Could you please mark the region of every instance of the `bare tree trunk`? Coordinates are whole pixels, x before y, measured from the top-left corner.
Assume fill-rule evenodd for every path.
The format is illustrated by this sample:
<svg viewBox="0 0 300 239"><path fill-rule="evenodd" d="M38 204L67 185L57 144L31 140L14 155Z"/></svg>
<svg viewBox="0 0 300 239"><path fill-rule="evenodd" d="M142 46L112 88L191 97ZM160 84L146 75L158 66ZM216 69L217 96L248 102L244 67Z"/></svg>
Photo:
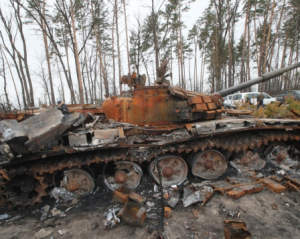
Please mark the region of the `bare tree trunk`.
<svg viewBox="0 0 300 239"><path fill-rule="evenodd" d="M96 50L96 54L94 66L94 75L93 90L93 102L96 103L97 95L96 87L97 83L97 69L98 61L97 52Z"/></svg>
<svg viewBox="0 0 300 239"><path fill-rule="evenodd" d="M106 95L109 96L108 84L107 73L106 75L106 70L104 67L103 61L101 53L101 44L99 38L97 29L96 25L94 25L95 37L96 38L97 50L100 62L99 61L100 67L100 89L101 101L103 100L103 96L102 81L102 77L104 82L105 85ZM93 5L91 1L91 5L92 9L91 9L93 21L95 21L95 16L93 8Z"/></svg>
<svg viewBox="0 0 300 239"><path fill-rule="evenodd" d="M173 51L173 40L171 40L171 48L170 63L170 67L171 65L170 70L171 74L172 72L171 79L171 85L173 86L174 85L173 82L173 53L172 55Z"/></svg>
<svg viewBox="0 0 300 239"><path fill-rule="evenodd" d="M184 69L183 56L183 41L182 34L181 23L179 27L180 44L180 56L181 70L181 74L183 86L183 89L186 89L186 83L183 72L184 71L183 67ZM179 3L179 24L181 21L181 6Z"/></svg>
<svg viewBox="0 0 300 239"><path fill-rule="evenodd" d="M130 60L129 56L130 56L129 52L130 52L128 40L128 33L127 22L126 9L126 5L125 0L123 0L124 12L125 25L126 41L127 56L128 66L128 71L129 75L131 73L130 66Z"/></svg>
<svg viewBox="0 0 300 239"><path fill-rule="evenodd" d="M119 85L120 91L121 93L121 89L122 85L120 81L121 77L121 56L120 47L119 36L118 19L118 3L117 1L119 0L115 0L116 14L115 12L116 29L117 43L118 59L119 76Z"/></svg>
<svg viewBox="0 0 300 239"><path fill-rule="evenodd" d="M159 49L157 36L156 27L156 16L154 10L154 0L152 0L152 25L154 40L155 57L155 61L156 71L159 67ZM156 73L155 75L155 81L157 78Z"/></svg>
<svg viewBox="0 0 300 239"><path fill-rule="evenodd" d="M267 38L266 43L265 52L264 56L265 55L263 67L263 73L267 72L266 71L267 60L268 58L269 44L271 32L272 27L273 19L275 4L275 0L273 0L273 3L271 13L269 24L269 26Z"/></svg>
<svg viewBox="0 0 300 239"><path fill-rule="evenodd" d="M84 99L83 86L81 72L79 58L78 52L77 39L75 25L73 4L73 0L70 0L71 8L71 17L72 27L74 42L74 53L76 65L76 69L78 82L79 92L80 100L80 104L84 104Z"/></svg>
<svg viewBox="0 0 300 239"><path fill-rule="evenodd" d="M114 28L115 24L116 8L116 6L114 6L114 10L112 25L112 52L113 68L113 87L114 95L116 95L116 83L115 78L116 80L115 64L115 50L114 48L115 44L114 37L115 33L113 32L115 32ZM120 87L120 91L121 93L121 89Z"/></svg>
<svg viewBox="0 0 300 239"><path fill-rule="evenodd" d="M181 74L180 75L181 70L179 69L181 69L180 65L181 67L180 60L180 52L179 47L178 34L178 30L176 27L176 33L177 47L176 45L177 51L178 67L178 74L179 86L183 88L183 84Z"/></svg>
<svg viewBox="0 0 300 239"><path fill-rule="evenodd" d="M215 33L212 37L213 38L212 41L212 57L213 55L212 62L212 74L211 91L210 91L211 93L215 92L215 73L216 75L215 71L218 69L217 58L218 58L217 47L218 44L215 42L217 41L216 30Z"/></svg>
<svg viewBox="0 0 300 239"><path fill-rule="evenodd" d="M244 35L242 52L241 65L240 81L241 83L245 82L245 75L244 68L245 70L244 61L245 56L246 42L247 29L249 17L250 5L250 0L247 1L247 5L246 16L244 26Z"/></svg>
<svg viewBox="0 0 300 239"><path fill-rule="evenodd" d="M23 81L25 93L26 93L27 105L28 106L32 106L31 99L27 84L26 79L26 78L23 68L22 58L19 52L17 51L18 60L19 62L19 66Z"/></svg>
<svg viewBox="0 0 300 239"><path fill-rule="evenodd" d="M22 40L23 52L23 57L18 51L18 57L21 57L21 61L25 62L24 63L25 70L27 79L29 86L30 95L29 96L30 102L30 106L34 106L34 95L32 83L29 69L28 62L27 51L27 47L23 29L23 23L21 18L20 7L17 3L17 7L14 5L13 0L11 0L11 4L14 9L15 15L15 17L20 35Z"/></svg>
<svg viewBox="0 0 300 239"><path fill-rule="evenodd" d="M81 75L83 86L83 90L85 98L85 102L88 103L88 93L86 79L84 74L85 70L87 73L87 65L85 59L82 59L82 57L80 63L81 71Z"/></svg>
<svg viewBox="0 0 300 239"><path fill-rule="evenodd" d="M204 74L204 53L202 49L201 58L201 65L200 80L200 92L203 92L203 88Z"/></svg>
<svg viewBox="0 0 300 239"><path fill-rule="evenodd" d="M266 36L267 24L269 9L270 0L268 0L267 4L267 8L265 10L266 12L264 16L263 29L263 37L260 46L260 62L258 70L259 70L259 75L264 74L264 69L263 65L265 57L267 57L268 56L264 55L265 53L265 44ZM260 91L264 91L265 89L265 83L260 84L260 88L261 87Z"/></svg>
<svg viewBox="0 0 300 239"><path fill-rule="evenodd" d="M8 66L10 73L11 76L13 81L14 87L16 94L19 107L20 111L21 110L21 106L19 96L15 82L14 77L12 73L12 71L7 58L2 48L2 46L0 43L0 48L3 55L5 59L6 63Z"/></svg>
<svg viewBox="0 0 300 239"><path fill-rule="evenodd" d="M57 66L59 76L60 80L60 82L62 90L62 99L65 103L66 102L64 90L64 88L61 75L58 62L57 57L56 55L55 59Z"/></svg>
<svg viewBox="0 0 300 239"><path fill-rule="evenodd" d="M188 72L189 76L189 80L191 85L190 84L190 89L192 92L194 88L195 91L195 79L194 82L194 86L193 88L193 83L191 78L191 74L190 59L190 53L189 51L188 62L188 66L189 70L188 68L189 74Z"/></svg>
<svg viewBox="0 0 300 239"><path fill-rule="evenodd" d="M144 65L146 72L148 80L149 87L151 84L150 77L148 71L147 65L145 63L144 57L141 51L141 55L142 61Z"/></svg>
<svg viewBox="0 0 300 239"><path fill-rule="evenodd" d="M74 103L75 101L75 96L72 83L71 78L69 78L62 56L58 47L58 45L54 38L52 29L48 24L40 8L36 7L30 10L23 5L20 1L14 0L18 5L19 6L21 6L26 12L39 26L44 33L46 33L54 48L61 64L63 68L63 71L65 75L70 91L71 98ZM42 26L42 23L40 22L39 18L42 18L45 25L45 30ZM38 19L34 13L37 13L39 17Z"/></svg>
<svg viewBox="0 0 300 239"><path fill-rule="evenodd" d="M285 75L285 85L284 89L291 89L291 72L287 72ZM291 47L290 51L288 63L288 65L291 65L292 61L292 58L294 51L293 47L292 49ZM294 43L294 38L293 41ZM293 43L292 44L293 46Z"/></svg>
<svg viewBox="0 0 300 239"><path fill-rule="evenodd" d="M283 50L281 64L281 68L282 68L286 65L284 64L285 62L285 57L287 46L288 36L288 32L286 32L285 37L285 41ZM282 87L284 87L284 75L282 75L281 78L280 83L281 81L280 88L281 89L283 89ZM284 90L285 89L287 88L284 88Z"/></svg>
<svg viewBox="0 0 300 239"><path fill-rule="evenodd" d="M4 106L4 108L3 106L4 110L7 110L7 108L10 113L11 111L11 107L8 94L7 89L7 84L5 64L3 53L2 55L1 53L2 57L2 71L0 73L2 73L2 76L4 80L4 94L6 99L7 105L7 107Z"/></svg>
<svg viewBox="0 0 300 239"><path fill-rule="evenodd" d="M16 50L11 32L11 30L8 25L5 25L4 23L6 31L8 35L12 49L12 51L11 53L5 43L1 30L0 31L0 35L2 40L3 46L0 45L0 46L6 50L11 57L14 63L17 73L18 77L20 81L22 93L22 98L24 107L25 109L28 105L27 100L27 95L25 91L24 82L23 82L24 80L21 74L19 65L18 65L16 57ZM3 16L0 8L0 15L3 22Z"/></svg>
<svg viewBox="0 0 300 239"><path fill-rule="evenodd" d="M197 71L197 37L196 40L194 38L194 48L195 52L194 63L194 91L197 91L198 89L197 90L198 86L197 88L198 84Z"/></svg>
<svg viewBox="0 0 300 239"><path fill-rule="evenodd" d="M65 49L67 61L68 71L68 76L67 76L69 81L72 82L70 66L69 54L68 50L68 46L66 42L65 43L64 45ZM76 104L77 101L75 97L73 86L70 89L71 93L72 91L73 97L71 97L72 104Z"/></svg>
<svg viewBox="0 0 300 239"><path fill-rule="evenodd" d="M91 88L90 77L88 64L87 55L86 47L83 48L84 54L84 60L86 68L86 72L88 88L88 92L85 88L86 102L87 103L89 103L89 95L91 100L90 102L92 101L91 92ZM83 42L86 38L86 34L83 20L81 18L82 32L82 40ZM82 74L82 79L84 80L84 74ZM84 81L84 87L86 88L85 83ZM83 14L82 12L82 8L81 10L81 14Z"/></svg>
<svg viewBox="0 0 300 239"><path fill-rule="evenodd" d="M279 29L281 28L281 24L283 13L285 9L285 1L287 0L284 0L280 14L280 16L277 24L276 31L273 42L271 49L270 58L270 64L272 64L274 52L276 44L277 37L278 39L278 45L277 60L277 62L275 58L275 62L277 66L276 68L278 68L278 64L279 56L280 45L279 41L280 37L278 37L279 35ZM277 77L279 78L272 79L270 83L271 87L272 86L271 90L279 90L280 81L278 80L281 78Z"/></svg>
<svg viewBox="0 0 300 239"><path fill-rule="evenodd" d="M232 78L231 80L232 76L231 77L232 69L232 50L231 33L231 24L229 24L228 29L228 87L231 87L232 85ZM230 4L231 0L227 0L228 8L228 22L230 19Z"/></svg>
<svg viewBox="0 0 300 239"><path fill-rule="evenodd" d="M90 99L91 99L91 87L90 78L88 65L87 56L86 50L84 47L83 51L84 49L84 59L86 67L86 74L87 78L88 90L86 90L86 103L91 103L91 100L90 101L89 102L89 97L90 95ZM84 80L84 77L83 78Z"/></svg>
<svg viewBox="0 0 300 239"><path fill-rule="evenodd" d="M250 81L251 77L250 76L250 19L248 16L248 23L247 32L248 30L247 36L248 40L247 41L247 63L246 61L247 69L247 77L246 77L247 81ZM250 91L251 91L251 87L249 87L245 90ZM251 8L250 9L251 11ZM248 80L247 78L248 77Z"/></svg>
<svg viewBox="0 0 300 239"><path fill-rule="evenodd" d="M277 45L278 46L277 49L277 53L275 61L276 65L275 66L277 70L279 67L279 63L280 55L279 57L280 52L280 48L281 46L280 41L280 37L281 39L280 34L277 41L278 42ZM277 83L273 84L277 87L274 89L279 90L280 88L280 79L281 79L280 77L276 77L275 82Z"/></svg>
<svg viewBox="0 0 300 239"><path fill-rule="evenodd" d="M281 11L279 20L278 21L277 25L276 32L273 42L271 50L270 59L270 65L272 62L274 49L275 49L276 42L279 32L280 26L281 28L281 22L284 10L285 10L285 4L286 0L284 0Z"/></svg>
<svg viewBox="0 0 300 239"><path fill-rule="evenodd" d="M256 51L255 49L256 55L257 64L258 76L260 76L260 72L259 68L260 64L260 58L258 54L259 54L258 47L257 33L256 30L256 11L257 11L256 7L256 3L255 1L254 17L254 27L255 41L255 45Z"/></svg>
<svg viewBox="0 0 300 239"><path fill-rule="evenodd" d="M42 18L41 17L41 21L43 29L42 31L44 43L45 50L47 62L49 78L50 83L51 95L52 105L55 105L55 95L53 87L52 75L51 70L50 57L49 52L47 39L47 35L45 33L45 24ZM43 0L43 11L44 19L46 19L46 12L45 8L46 0Z"/></svg>

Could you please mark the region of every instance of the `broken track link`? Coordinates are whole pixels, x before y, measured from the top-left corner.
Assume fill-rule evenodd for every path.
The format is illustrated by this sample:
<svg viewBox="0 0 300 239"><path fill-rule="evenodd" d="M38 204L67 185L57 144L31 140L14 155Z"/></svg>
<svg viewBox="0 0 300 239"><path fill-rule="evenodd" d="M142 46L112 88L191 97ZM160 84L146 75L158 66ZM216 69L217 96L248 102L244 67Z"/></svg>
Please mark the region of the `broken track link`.
<svg viewBox="0 0 300 239"><path fill-rule="evenodd" d="M13 192L7 192L6 187L7 181L5 181L3 175L0 179L1 192L0 190L0 205L7 202L11 203L15 206L19 206L23 207L27 206L31 206L37 203L42 203L42 197L49 195L46 191L48 185L43 175L47 173L52 174L57 171L61 171L70 168L80 168L83 166L88 166L92 164L105 163L112 161L117 161L124 160L141 163L145 161L149 162L160 155L168 153L180 153L178 154L202 151L213 148L218 149L238 152L243 151L264 145L268 145L269 141L300 141L300 136L296 132L292 132L269 130L258 132L245 132L243 135L239 134L221 137L201 138L197 140L188 141L183 143L172 144L158 148L156 147L143 149L148 152L137 153L138 148L120 149L114 151L110 150L78 154L72 154L52 160L43 159L29 165L7 170L7 175L11 178L21 174L34 175L35 179L40 183L33 189L39 194L37 196L30 199L26 198L28 201L22 199Z"/></svg>
<svg viewBox="0 0 300 239"><path fill-rule="evenodd" d="M26 192L24 192L21 188L21 192L17 193L18 192L14 191L13 186L10 181L4 182L2 179L1 184L0 201L0 205L7 205L5 206L9 209L16 207L19 207L24 208L28 206L33 206L37 203L42 203L42 197L49 195L46 191L48 185L44 179L44 177L40 175L35 174L34 177L35 178L37 183L33 189ZM33 196L30 199L29 197L32 191L35 191L37 195Z"/></svg>

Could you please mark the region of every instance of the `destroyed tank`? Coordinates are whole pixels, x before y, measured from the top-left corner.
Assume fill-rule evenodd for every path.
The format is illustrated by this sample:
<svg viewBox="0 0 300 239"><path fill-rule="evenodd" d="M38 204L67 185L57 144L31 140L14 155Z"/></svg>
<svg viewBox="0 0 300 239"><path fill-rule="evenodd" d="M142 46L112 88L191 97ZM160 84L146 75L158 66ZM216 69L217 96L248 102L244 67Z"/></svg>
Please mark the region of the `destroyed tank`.
<svg viewBox="0 0 300 239"><path fill-rule="evenodd" d="M0 204L12 207L27 207L42 202L43 198L48 195L53 188L60 189L81 196L93 193L95 179L103 177L104 183L112 191L122 186L131 189L137 188L147 170L155 182L160 184L159 175L160 173L162 186L180 185L186 178L189 170L195 176L204 179L217 179L225 172L229 161L233 162L239 167L254 169L261 169L265 163L262 159L267 156L278 165L288 159L300 149L300 120L292 119L252 118L247 111L225 111L222 106L222 97L258 83L271 79L299 66L298 63L266 74L250 81L210 95L188 91L167 84L165 77L165 70L159 71L157 85L151 86L142 86L146 78L125 76L122 81L135 89L121 95L107 98L101 107L86 105L69 106L69 113L64 114L58 108L54 107L20 122L13 119L0 121L0 130L2 134L0 145Z"/></svg>

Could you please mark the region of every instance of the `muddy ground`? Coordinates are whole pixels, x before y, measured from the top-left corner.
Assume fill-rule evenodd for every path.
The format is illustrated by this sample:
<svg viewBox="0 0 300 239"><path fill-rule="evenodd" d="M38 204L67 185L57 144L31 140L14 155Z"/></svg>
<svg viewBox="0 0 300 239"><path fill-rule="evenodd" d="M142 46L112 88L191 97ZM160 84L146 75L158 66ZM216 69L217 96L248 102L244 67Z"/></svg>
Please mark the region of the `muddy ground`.
<svg viewBox="0 0 300 239"><path fill-rule="evenodd" d="M294 192L276 193L264 189L263 191L258 193L244 196L237 200L230 199L225 195L215 193L206 205L202 207L200 203L184 208L181 200L173 210L173 214L171 218L164 218L164 233L165 238L199 238L204 239L213 238L217 239L224 238L224 219L235 219L244 221L247 225L247 230L251 232L252 238L271 239L280 239L285 238L294 239L299 238L300 228L300 221L299 194ZM81 199L74 205L60 203L49 197L45 199L44 203L25 210L7 211L1 210L0 214L7 213L12 216L21 215L25 216L21 219L11 222L0 221L0 238L17 239L29 239L36 238L37 234L41 229L45 229L48 239L66 238L107 238L111 239L118 238L155 238L152 231L156 226L158 222L156 218L146 219L144 226L141 228L128 225L121 221L117 227L105 230L102 223L109 208L116 206L122 207L122 205L111 201L112 194L103 184L101 178L97 178L96 188L100 189L94 194ZM146 195L148 200L158 203L152 196L153 184L149 177L145 175L142 182L137 191ZM50 205L51 209L56 208L66 215L60 216L49 217L44 221L40 221L41 213L41 208L46 205ZM236 175L236 171L229 167L225 176L229 176ZM198 218L193 218L192 209L198 211ZM152 209L148 214L152 214L156 211ZM189 176L189 181L196 179Z"/></svg>

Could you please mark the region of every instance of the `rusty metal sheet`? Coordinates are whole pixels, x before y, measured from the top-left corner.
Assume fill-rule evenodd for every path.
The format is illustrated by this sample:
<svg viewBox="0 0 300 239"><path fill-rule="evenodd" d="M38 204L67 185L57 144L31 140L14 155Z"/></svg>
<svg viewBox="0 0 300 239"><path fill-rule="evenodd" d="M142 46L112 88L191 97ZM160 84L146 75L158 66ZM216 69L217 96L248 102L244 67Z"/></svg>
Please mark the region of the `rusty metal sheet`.
<svg viewBox="0 0 300 239"><path fill-rule="evenodd" d="M122 127L118 127L117 130L118 130L118 134L120 139L125 139L126 137L124 133L124 129Z"/></svg>
<svg viewBox="0 0 300 239"><path fill-rule="evenodd" d="M205 112L203 111L207 110L206 105L204 104L195 104L193 107L193 111L196 112Z"/></svg>
<svg viewBox="0 0 300 239"><path fill-rule="evenodd" d="M290 175L284 176L285 179L290 181L297 186L300 187L300 175L296 174L292 175Z"/></svg>
<svg viewBox="0 0 300 239"><path fill-rule="evenodd" d="M241 221L233 220L224 220L224 233L225 239L246 239L251 237L251 233L250 232L246 230L246 223L245 223Z"/></svg>
<svg viewBox="0 0 300 239"><path fill-rule="evenodd" d="M216 112L215 119L220 119L222 114L223 112L224 114L224 110L222 109L218 109L214 111Z"/></svg>
<svg viewBox="0 0 300 239"><path fill-rule="evenodd" d="M201 104L203 102L201 97L190 97L188 100L188 102L190 105L195 104Z"/></svg>
<svg viewBox="0 0 300 239"><path fill-rule="evenodd" d="M164 207L164 217L167 217L168 218L172 216L172 211L170 207Z"/></svg>
<svg viewBox="0 0 300 239"><path fill-rule="evenodd" d="M286 187L268 178L264 178L262 181L262 185L263 184L270 190L277 193L281 193L286 191Z"/></svg>
<svg viewBox="0 0 300 239"><path fill-rule="evenodd" d="M232 190L228 191L227 192L227 197L234 199L238 199L243 196L247 194L251 194L255 193L260 192L262 191L264 187L261 184L257 183L258 184L254 184L234 187Z"/></svg>
<svg viewBox="0 0 300 239"><path fill-rule="evenodd" d="M290 191L295 191L300 192L300 190L296 185L289 181L288 180L285 184L286 188Z"/></svg>
<svg viewBox="0 0 300 239"><path fill-rule="evenodd" d="M213 110L217 108L215 103L213 102L209 103L207 103L207 106L209 110Z"/></svg>
<svg viewBox="0 0 300 239"><path fill-rule="evenodd" d="M253 185L252 188L248 189L247 190L247 194L251 194L259 192L260 192L265 188L260 184L255 184L257 185Z"/></svg>
<svg viewBox="0 0 300 239"><path fill-rule="evenodd" d="M216 112L213 110L209 111L205 111L204 114L206 116L204 116L206 120L210 120L215 118Z"/></svg>
<svg viewBox="0 0 300 239"><path fill-rule="evenodd" d="M173 86L169 86L168 88L171 94L178 98L183 99L187 98L185 94L181 91L183 89L174 87Z"/></svg>
<svg viewBox="0 0 300 239"><path fill-rule="evenodd" d="M127 203L129 198L129 194L131 190L127 188L123 187L122 187L118 189L117 189L113 192L112 199L112 201L121 203L123 204Z"/></svg>
<svg viewBox="0 0 300 239"><path fill-rule="evenodd" d="M127 202L122 210L121 215L124 222L131 225L139 227L142 227L145 221L146 217L146 207L141 204L134 202Z"/></svg>
<svg viewBox="0 0 300 239"><path fill-rule="evenodd" d="M228 115L249 115L253 113L252 110L225 110L225 113L226 111Z"/></svg>
<svg viewBox="0 0 300 239"><path fill-rule="evenodd" d="M92 145L97 145L108 144L117 143L118 141L117 137L118 137L119 134L118 129L104 129L100 130L95 130L90 132L94 135L92 142Z"/></svg>
<svg viewBox="0 0 300 239"><path fill-rule="evenodd" d="M132 190L129 194L129 198L137 202L142 204L145 203L146 199L147 198L138 194L133 191Z"/></svg>
<svg viewBox="0 0 300 239"><path fill-rule="evenodd" d="M79 134L81 135L74 134L70 134L69 136L68 134L69 144L72 147L82 145L80 146L86 145L88 144L86 134Z"/></svg>
<svg viewBox="0 0 300 239"><path fill-rule="evenodd" d="M172 95L173 94L175 93L173 92L180 92L180 96L183 95L186 97L184 98L193 97L206 96L204 95L206 94L194 92L193 91L189 91L185 90L180 87L176 86L169 86L168 88Z"/></svg>
<svg viewBox="0 0 300 239"><path fill-rule="evenodd" d="M107 129L103 130L95 130L93 131L94 135L94 138L99 139L109 139L109 138L118 136L118 129Z"/></svg>
<svg viewBox="0 0 300 239"><path fill-rule="evenodd" d="M211 103L212 101L211 96L207 95L203 96L202 97L202 101L205 103Z"/></svg>
<svg viewBox="0 0 300 239"><path fill-rule="evenodd" d="M232 199L236 199L234 200L238 199L243 196L246 195L246 191L245 190L241 191L239 191L231 190L227 192L227 197Z"/></svg>
<svg viewBox="0 0 300 239"><path fill-rule="evenodd" d="M33 116L33 114L26 112L19 112L15 113L1 113L0 116L0 120L14 119L18 121L18 122Z"/></svg>

